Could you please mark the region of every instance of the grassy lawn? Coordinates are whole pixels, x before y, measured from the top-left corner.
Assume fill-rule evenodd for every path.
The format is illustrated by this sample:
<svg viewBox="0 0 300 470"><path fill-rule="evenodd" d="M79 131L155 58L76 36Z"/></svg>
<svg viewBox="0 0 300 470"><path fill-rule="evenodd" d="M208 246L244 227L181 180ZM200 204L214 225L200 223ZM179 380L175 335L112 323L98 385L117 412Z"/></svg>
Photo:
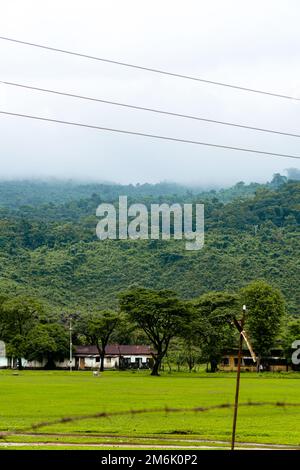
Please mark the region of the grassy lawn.
<svg viewBox="0 0 300 470"><path fill-rule="evenodd" d="M194 407L233 402L235 386L235 375L230 373L206 374L186 374L182 373L164 374L160 377L151 377L148 372L106 372L100 377L93 377L92 372L67 372L25 371L15 375L9 370L0 372L0 392L1 398L0 431L22 430L35 422L53 420L66 416L91 414L102 411L106 412L146 408L171 407ZM230 439L232 420L232 409L223 409L199 413L159 413L85 420L44 427L37 433L68 433L76 435L59 439L60 442L89 443L101 442L109 445L112 441L123 445L130 442L151 445L161 444L188 445L192 439L214 439L226 441ZM270 406L240 408L237 429L237 441L249 442L300 445L300 408L277 408ZM240 401L282 401L300 403L300 374L251 374L243 373L241 379ZM27 436L12 436L6 441L17 442L44 442L46 438ZM47 442L58 442L58 438L52 435L47 437Z"/></svg>

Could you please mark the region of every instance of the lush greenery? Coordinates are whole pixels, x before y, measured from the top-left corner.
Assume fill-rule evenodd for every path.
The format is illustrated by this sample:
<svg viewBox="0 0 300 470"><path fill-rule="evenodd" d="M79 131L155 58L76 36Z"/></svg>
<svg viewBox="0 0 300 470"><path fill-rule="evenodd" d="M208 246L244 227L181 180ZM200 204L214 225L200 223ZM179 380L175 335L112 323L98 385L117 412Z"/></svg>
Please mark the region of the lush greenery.
<svg viewBox="0 0 300 470"><path fill-rule="evenodd" d="M157 354L154 369L156 374L162 360L178 354L173 348L174 336L181 346L178 361L185 357L190 369L200 360L205 360L215 370L223 349L233 344L234 338L228 312L238 315L241 303L246 302L249 308L248 328L258 354L263 356L280 339L283 348L289 352L289 344L298 332L297 316L300 297L299 262L300 183L276 174L267 185L239 183L230 189L201 191L174 184L142 185L77 184L70 182L0 182L0 337L6 341L10 355L32 359L46 358L49 366L66 354L68 347L66 320L71 313L79 318L76 324L74 341L96 344L103 362L105 347L109 341L128 342L151 342ZM119 194L128 194L129 202L154 203L205 203L205 246L201 251L187 252L182 241L143 240L98 241L95 234L96 219L95 212L98 204L104 201L115 202ZM128 317L121 322L116 311L119 307L118 298L122 291L121 307ZM284 301L279 290L284 294L289 319L283 325Z"/></svg>
<svg viewBox="0 0 300 470"><path fill-rule="evenodd" d="M279 332L285 312L284 298L279 290L275 290L265 282L257 281L242 289L242 297L249 311L246 320L247 327L251 335L253 346L257 354L258 360L258 367L260 366L261 358L269 353L271 344L274 344Z"/></svg>
<svg viewBox="0 0 300 470"><path fill-rule="evenodd" d="M22 358L41 361L46 360L45 368L55 368L55 360L63 360L67 357L69 346L69 342L65 327L58 319L51 321L51 317L48 319L41 303L36 300L29 297L21 296L6 297L2 296L0 299L0 339L6 342L6 353L8 357L14 357L18 359L18 363L19 369L22 369Z"/></svg>
<svg viewBox="0 0 300 470"><path fill-rule="evenodd" d="M93 377L92 372L36 372L26 371L14 376L11 371L0 371L1 393L7 398L1 403L0 431L11 430L21 430L37 422L57 419L64 416L93 414L99 411L111 411L166 407L186 407L207 406L224 403L233 403L235 387L235 374L165 374L159 379L142 372L109 372L98 378ZM205 413L159 413L123 416L66 423L42 428L37 432L58 433L66 432L78 435L77 442L96 442L93 433L99 433L104 441L113 444L118 442L118 436L129 436L122 438L123 443L137 442L135 436L156 437L154 443L167 444L164 439L168 439L175 444L177 439L219 439L229 442L232 424L232 409L211 410ZM300 417L300 408L278 408L271 406L241 407L239 411L237 430L237 442L258 442L299 445L300 441L299 421ZM300 385L299 374L281 374L259 375L243 373L241 379L240 402L259 401L300 403ZM44 438L25 436L12 436L6 440L14 442L18 441L43 440L49 442L63 441L76 442L75 436L60 438L48 436ZM187 442L187 446L200 444Z"/></svg>
<svg viewBox="0 0 300 470"><path fill-rule="evenodd" d="M174 353L185 358L191 372L197 364L203 362L210 363L210 372L216 372L224 350L234 347L241 317L241 300L247 301L249 313L246 317L245 327L251 339L259 359L258 368L263 359L268 356L278 340L286 346L282 348L290 357L291 351L287 348L286 337L293 341L293 333L298 333L299 325L289 322L283 327L285 316L285 303L280 291L263 281L254 281L236 294L218 291L207 293L194 300L182 300L172 291L134 287L120 294L119 311L103 310L88 311L58 318L46 318L42 305L35 300L27 297L17 296L10 298L2 297L0 304L0 340L5 340L8 356L18 358L18 367L22 370L22 358L42 361L46 359L45 368L55 368L55 360L63 360L68 355L67 321L75 320L75 330L72 337L76 343L96 345L100 359L100 371L104 371L104 360L108 341L126 343L128 337L131 344L137 335L131 335L132 331L140 330L142 334L140 339L152 344L153 365L151 375L159 375L163 360L172 358L171 342L179 342ZM197 359L195 355L195 347L197 351Z"/></svg>
<svg viewBox="0 0 300 470"><path fill-rule="evenodd" d="M1 392L6 398L1 404L0 430L23 429L34 422L54 419L72 414L79 415L103 411L112 411L170 406L185 407L232 403L235 383L233 375L196 373L196 366L206 361L214 372L223 349L238 344L232 318L241 314L240 307L245 302L248 307L246 328L259 355L267 354L271 346L280 345L290 358L292 341L299 338L300 327L299 310L300 293L299 276L300 240L300 184L298 171L290 169L289 174L293 181L277 174L268 185L237 183L233 188L204 190L166 183L151 185L78 184L71 182L0 182L0 338L5 340L9 355L30 360L45 360L49 368L69 354L68 319L73 314L73 342L78 344L95 343L103 360L107 342L134 343L151 342L156 351L154 376L163 362L164 369L159 380L142 371L126 372L105 372L99 379L86 372L26 372L0 371ZM182 241L98 241L95 234L97 206L103 201L116 203L118 196L128 194L129 203L205 203L205 246L201 251L187 252ZM128 436L128 441L137 436L171 437L184 438L191 434L200 438L230 440L232 412L224 408L203 414L179 413L115 417L110 420L87 420L44 428L50 432L78 432L78 436L92 432ZM240 408L237 439L243 441L300 444L299 408L284 409L269 406L257 408ZM299 402L300 382L298 373L270 375L242 374L241 400ZM185 364L190 374L170 373L174 365L179 369Z"/></svg>
<svg viewBox="0 0 300 470"><path fill-rule="evenodd" d="M268 185L238 183L233 188L200 192L172 184L125 186L99 184L81 185L73 183L0 182L0 292L9 295L13 293L30 295L46 301L51 311L86 309L90 307L112 308L117 305L117 294L132 285L157 289L172 289L184 298L192 298L213 290L235 291L254 279L264 279L281 289L287 301L287 311L297 316L300 299L299 271L300 243L299 231L300 213L300 182L287 181L278 175ZM128 194L130 202L139 202L147 204L160 202L205 202L205 246L201 251L187 252L182 241L139 240L99 241L95 234L97 219L95 215L96 208L101 201L115 202L119 194Z"/></svg>
<svg viewBox="0 0 300 470"><path fill-rule="evenodd" d="M140 288L133 288L132 290L124 293L120 296L120 307L122 311L127 313L132 321L143 330L148 340L153 344L153 351L154 363L152 371L152 375L158 375L162 361L167 353L171 339L175 337L179 337L186 326L189 325L193 317L192 311L189 307L187 302L181 301L173 292L167 291L155 291L150 289Z"/></svg>
<svg viewBox="0 0 300 470"><path fill-rule="evenodd" d="M122 320L120 314L111 310L107 310L105 311L92 311L85 312L77 319L76 330L78 334L83 336L83 341L88 342L93 345L96 345L100 359L100 371L104 371L104 361L106 352L106 348L109 342L113 337L113 333Z"/></svg>

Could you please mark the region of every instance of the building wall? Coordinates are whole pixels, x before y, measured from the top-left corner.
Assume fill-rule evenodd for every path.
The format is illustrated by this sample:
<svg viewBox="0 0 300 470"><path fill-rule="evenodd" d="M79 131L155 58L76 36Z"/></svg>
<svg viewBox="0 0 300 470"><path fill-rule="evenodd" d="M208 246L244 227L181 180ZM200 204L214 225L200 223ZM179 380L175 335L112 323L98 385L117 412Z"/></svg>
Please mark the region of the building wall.
<svg viewBox="0 0 300 470"><path fill-rule="evenodd" d="M131 364L132 363L135 363L137 359L140 359L143 364L147 363L148 356L147 358L147 356L135 356L137 355L132 356L128 355L123 355L124 359L130 359ZM152 357L150 356L148 357L150 358Z"/></svg>
<svg viewBox="0 0 300 470"><path fill-rule="evenodd" d="M8 359L5 357L0 357L0 368L7 368L8 366Z"/></svg>
<svg viewBox="0 0 300 470"><path fill-rule="evenodd" d="M46 363L46 360L40 361L35 360L33 361L29 361L25 359L22 359L22 365L24 368L35 369L40 369L44 367Z"/></svg>
<svg viewBox="0 0 300 470"><path fill-rule="evenodd" d="M70 361L69 359L65 359L62 361L55 361L55 364L57 368L64 369L69 369L70 367ZM72 368L75 368L76 362L74 356L72 359Z"/></svg>
<svg viewBox="0 0 300 470"><path fill-rule="evenodd" d="M6 357L6 352L5 343L2 341L0 341L0 368L6 368L8 365L8 361Z"/></svg>
<svg viewBox="0 0 300 470"><path fill-rule="evenodd" d="M224 356L222 362L218 365L219 369L225 371L231 372L237 371L237 356L229 355L228 356ZM246 359L242 358L241 371L245 371L256 372L257 368L256 364L249 360L248 356ZM286 371L291 369L291 367L284 364L270 364L268 367L268 371L276 372L281 371Z"/></svg>
<svg viewBox="0 0 300 470"><path fill-rule="evenodd" d="M81 370L84 369L100 369L100 363L99 356L95 356L79 357L73 356L72 368ZM0 340L0 368L17 367L16 358L6 358L6 352L5 343ZM104 369L112 369L119 368L120 364L120 356L106 356L104 360ZM46 359L39 361L29 361L23 358L22 361L22 367L30 369L43 369L47 363ZM147 362L153 356L139 355L141 356L131 355L121 356L131 364L139 363L140 364L146 364ZM60 369L69 369L70 365L69 358L62 361L55 361L56 367Z"/></svg>
<svg viewBox="0 0 300 470"><path fill-rule="evenodd" d="M76 358L76 369L82 370L85 369L96 369L100 368L100 362L96 356L92 356L88 357L80 357ZM113 356L111 357L105 357L104 362L104 369L111 369L118 368L120 364L120 356ZM147 364L147 360L152 358L149 356L145 356L125 355L121 357L128 360L131 364L135 364L137 360L140 360L142 364Z"/></svg>
<svg viewBox="0 0 300 470"><path fill-rule="evenodd" d="M33 361L29 361L23 358L22 359L22 364L23 368L28 369L42 369L46 366L47 360L39 361L35 360ZM16 362L16 360L7 358L5 357L0 357L0 368L4 368L17 367ZM64 369L68 369L70 366L69 359L65 360L61 362L59 361L55 361L55 365L57 368ZM75 368L75 359L73 359L72 363L72 367Z"/></svg>
<svg viewBox="0 0 300 470"><path fill-rule="evenodd" d="M87 368L88 369L95 369L100 368L100 362L99 357L78 357L76 361L76 368L81 369ZM104 367L105 369L116 368L119 366L119 357L105 357L104 362Z"/></svg>
<svg viewBox="0 0 300 470"><path fill-rule="evenodd" d="M105 357L104 362L104 367L105 369L114 368L118 368L119 366L119 357Z"/></svg>

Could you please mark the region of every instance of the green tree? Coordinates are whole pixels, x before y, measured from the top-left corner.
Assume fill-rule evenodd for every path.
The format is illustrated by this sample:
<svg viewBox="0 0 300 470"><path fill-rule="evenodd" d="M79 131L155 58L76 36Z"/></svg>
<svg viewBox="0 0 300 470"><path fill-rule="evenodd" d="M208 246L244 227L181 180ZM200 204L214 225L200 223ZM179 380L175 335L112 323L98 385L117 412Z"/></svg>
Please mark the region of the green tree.
<svg viewBox="0 0 300 470"><path fill-rule="evenodd" d="M178 372L180 372L180 368L184 365L185 361L184 354L183 355L184 345L184 339L183 339L179 337L174 337L170 342L168 349L168 350L163 361L162 362L162 367L166 364L168 368L170 373L172 372L172 365L176 365L176 368Z"/></svg>
<svg viewBox="0 0 300 470"><path fill-rule="evenodd" d="M194 316L193 323L190 327L194 343L201 345L203 359L210 365L210 371L214 373L225 349L233 346L234 342L235 331L231 324L230 319L239 313L240 305L238 295L225 292L210 292L203 295L198 299L194 303L196 313Z"/></svg>
<svg viewBox="0 0 300 470"><path fill-rule="evenodd" d="M8 297L4 295L0 295L0 339L3 340L6 335L6 322L4 322L6 315L3 310L3 305L8 299Z"/></svg>
<svg viewBox="0 0 300 470"><path fill-rule="evenodd" d="M191 337L186 339L184 342L182 350L182 357L183 361L187 364L190 374L195 367L195 366L201 362L202 356L202 351L200 347L195 345L192 339L192 335Z"/></svg>
<svg viewBox="0 0 300 470"><path fill-rule="evenodd" d="M201 349L194 344L192 335L184 337L175 336L170 342L169 346L168 351L162 364L164 365L166 364L170 373L172 370L172 366L176 365L176 369L179 373L182 366L187 367L189 372L191 372L195 369L196 365L201 363L202 356L201 355Z"/></svg>
<svg viewBox="0 0 300 470"><path fill-rule="evenodd" d="M258 358L257 364L258 370L263 362L263 357L269 354L272 347L280 331L282 320L285 314L285 301L279 289L275 288L263 280L258 280L251 283L240 291L243 301L247 308L246 326L252 340L253 346Z"/></svg>
<svg viewBox="0 0 300 470"><path fill-rule="evenodd" d="M28 333L26 340L24 357L30 361L35 360L41 361L46 358L46 363L45 367L49 369L55 368L55 360L61 361L69 354L69 338L66 329L61 325L53 323L48 324L38 324Z"/></svg>
<svg viewBox="0 0 300 470"><path fill-rule="evenodd" d="M83 315L78 321L76 329L81 333L84 334L90 343L96 345L100 358L100 371L104 371L104 361L106 350L106 348L113 333L118 324L122 321L120 313L112 310L99 311L89 312Z"/></svg>
<svg viewBox="0 0 300 470"><path fill-rule="evenodd" d="M22 363L21 358L23 357L26 350L26 339L28 334L38 321L40 316L43 312L43 307L40 302L32 298L23 296L18 296L4 301L1 307L1 338L7 343L7 347L10 355L18 358L18 366L21 371L22 367Z"/></svg>
<svg viewBox="0 0 300 470"><path fill-rule="evenodd" d="M270 186L277 189L278 188L283 184L285 184L287 181L288 180L286 176L284 176L279 173L275 173L273 176L271 183L270 181Z"/></svg>
<svg viewBox="0 0 300 470"><path fill-rule="evenodd" d="M186 303L177 298L173 292L165 290L157 291L150 289L136 287L120 295L120 306L122 311L128 314L131 319L144 331L154 348L153 355L154 363L151 375L158 376L161 363L167 353L170 341L175 336L180 334L184 324L190 319L190 310Z"/></svg>

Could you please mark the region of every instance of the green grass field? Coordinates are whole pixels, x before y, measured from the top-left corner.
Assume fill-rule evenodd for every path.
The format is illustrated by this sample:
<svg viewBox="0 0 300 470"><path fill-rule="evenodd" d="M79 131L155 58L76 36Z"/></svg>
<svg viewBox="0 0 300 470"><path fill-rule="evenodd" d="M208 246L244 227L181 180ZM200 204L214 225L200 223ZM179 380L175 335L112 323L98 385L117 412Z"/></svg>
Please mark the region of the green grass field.
<svg viewBox="0 0 300 470"><path fill-rule="evenodd" d="M182 373L164 374L160 377L151 377L148 372L106 372L99 377L93 377L92 372L28 371L21 372L17 375L8 369L0 372L0 392L1 398L0 431L21 431L36 422L53 420L67 416L87 415L102 411L107 412L147 408L172 407L188 407L206 406L233 402L235 386L235 375L227 373L208 374ZM159 446L198 446L206 440L215 440L226 441L218 444L213 442L209 445L227 446L226 442L230 440L233 410L228 408L199 413L159 413L123 416L85 420L47 426L35 431L39 435L23 435L7 436L0 441L0 448L14 448L13 443L20 448L30 448L30 443L40 443L40 448L54 448L59 442L59 448L80 448L86 444L93 450L93 444L100 444L105 448L134 445L147 448ZM241 407L239 411L236 439L241 443L259 443L300 445L300 407L286 408L268 406L259 407ZM285 402L300 403L300 373L280 374L257 374L244 373L241 377L240 402L253 401ZM57 436L63 432L65 436Z"/></svg>

